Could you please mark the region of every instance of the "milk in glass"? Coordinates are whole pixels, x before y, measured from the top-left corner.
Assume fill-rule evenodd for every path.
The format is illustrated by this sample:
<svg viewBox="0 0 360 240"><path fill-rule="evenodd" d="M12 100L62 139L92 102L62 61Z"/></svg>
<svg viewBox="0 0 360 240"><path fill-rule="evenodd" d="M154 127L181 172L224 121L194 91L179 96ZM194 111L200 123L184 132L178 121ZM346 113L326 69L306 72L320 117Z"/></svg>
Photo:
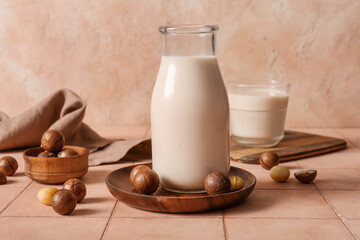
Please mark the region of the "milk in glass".
<svg viewBox="0 0 360 240"><path fill-rule="evenodd" d="M287 106L289 97L287 89L278 89L265 86L264 87L258 86L254 87L250 86L242 86L236 87L230 87L228 95L230 103L230 112L231 134L237 140L244 146L259 147L266 147L275 145L284 137L284 127L285 123Z"/></svg>

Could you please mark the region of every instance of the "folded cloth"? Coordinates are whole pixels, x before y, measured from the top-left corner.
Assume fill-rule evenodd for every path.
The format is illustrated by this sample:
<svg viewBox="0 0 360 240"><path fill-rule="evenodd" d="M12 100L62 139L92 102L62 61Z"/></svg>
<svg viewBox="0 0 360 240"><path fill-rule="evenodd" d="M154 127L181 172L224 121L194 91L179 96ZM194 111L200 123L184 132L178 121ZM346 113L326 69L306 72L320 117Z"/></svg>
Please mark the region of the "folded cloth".
<svg viewBox="0 0 360 240"><path fill-rule="evenodd" d="M65 137L66 145L72 145L85 147L90 150L89 161L89 166L97 165L104 163L116 162L122 158L129 152L134 155L149 156L151 147L150 140L145 140L127 141L120 139L115 141L103 138L82 121L84 117L86 108L86 102L73 92L67 89L62 89L47 97L38 104L17 116L10 119L5 113L0 111L0 151L18 148L25 148L39 146L42 134L49 129L55 129L63 133Z"/></svg>

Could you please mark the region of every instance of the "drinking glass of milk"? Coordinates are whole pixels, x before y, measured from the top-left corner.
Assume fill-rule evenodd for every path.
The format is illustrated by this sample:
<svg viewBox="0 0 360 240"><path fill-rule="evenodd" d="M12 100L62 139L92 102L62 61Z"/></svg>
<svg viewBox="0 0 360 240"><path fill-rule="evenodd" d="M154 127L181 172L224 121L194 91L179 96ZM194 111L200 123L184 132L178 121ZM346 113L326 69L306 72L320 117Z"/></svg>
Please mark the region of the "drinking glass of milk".
<svg viewBox="0 0 360 240"><path fill-rule="evenodd" d="M270 147L275 145L281 141L284 136L284 128L289 95L289 84L276 81L265 81L263 82L253 82L244 84L240 83L229 83L227 86L228 94L230 105L230 116L231 134L234 139L243 146L252 147Z"/></svg>
<svg viewBox="0 0 360 240"><path fill-rule="evenodd" d="M166 189L177 192L204 192L204 178L213 171L220 171L227 174L229 170L229 104L226 89L219 68L215 51L215 34L218 29L216 25L183 25L181 26L163 26L158 29L162 35L162 58L151 101L151 123L153 168L159 176L162 186Z"/></svg>

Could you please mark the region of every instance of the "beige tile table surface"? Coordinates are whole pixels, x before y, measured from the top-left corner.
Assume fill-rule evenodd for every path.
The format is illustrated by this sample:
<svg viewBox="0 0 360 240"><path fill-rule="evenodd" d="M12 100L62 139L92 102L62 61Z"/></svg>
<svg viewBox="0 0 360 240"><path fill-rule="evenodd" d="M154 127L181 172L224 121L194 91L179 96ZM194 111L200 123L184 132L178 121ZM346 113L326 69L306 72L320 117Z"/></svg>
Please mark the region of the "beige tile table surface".
<svg viewBox="0 0 360 240"><path fill-rule="evenodd" d="M348 142L348 148L339 152L283 163L291 172L290 179L284 183L276 183L270 179L269 172L259 166L232 162L234 166L246 169L257 177L257 184L252 194L243 202L233 207L219 211L191 214L169 214L148 212L132 208L116 200L108 191L104 181L107 174L119 168L138 163L127 159L114 164L91 167L83 180L87 187L87 196L70 215L62 216L55 213L50 207L42 205L36 198L37 193L44 185L31 180L25 176L21 150L0 152L0 156L11 155L18 159L19 168L16 174L8 178L8 183L0 186L0 240L23 239L84 239L88 240L119 239L286 239L360 239L360 129L328 129L295 129L301 131L342 138ZM95 130L105 137L135 139L150 137L150 129L146 127L95 127ZM313 184L301 184L294 178L293 173L300 169L318 169L318 175Z"/></svg>

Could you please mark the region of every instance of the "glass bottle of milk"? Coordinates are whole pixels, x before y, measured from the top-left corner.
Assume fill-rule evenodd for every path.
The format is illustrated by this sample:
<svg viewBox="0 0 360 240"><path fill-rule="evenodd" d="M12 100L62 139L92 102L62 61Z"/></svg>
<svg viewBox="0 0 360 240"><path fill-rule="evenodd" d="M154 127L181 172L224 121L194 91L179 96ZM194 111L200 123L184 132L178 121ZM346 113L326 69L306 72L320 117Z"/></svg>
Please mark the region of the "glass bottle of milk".
<svg viewBox="0 0 360 240"><path fill-rule="evenodd" d="M215 51L215 34L218 29L216 25L185 25L181 26L163 26L158 29L162 35L162 54L161 63L151 101L151 123L153 168L159 175L162 186L170 191L181 192L202 192L204 188L204 180L208 174L214 171L220 171L227 174L230 168L229 157L229 106L226 89L223 82L219 68Z"/></svg>

